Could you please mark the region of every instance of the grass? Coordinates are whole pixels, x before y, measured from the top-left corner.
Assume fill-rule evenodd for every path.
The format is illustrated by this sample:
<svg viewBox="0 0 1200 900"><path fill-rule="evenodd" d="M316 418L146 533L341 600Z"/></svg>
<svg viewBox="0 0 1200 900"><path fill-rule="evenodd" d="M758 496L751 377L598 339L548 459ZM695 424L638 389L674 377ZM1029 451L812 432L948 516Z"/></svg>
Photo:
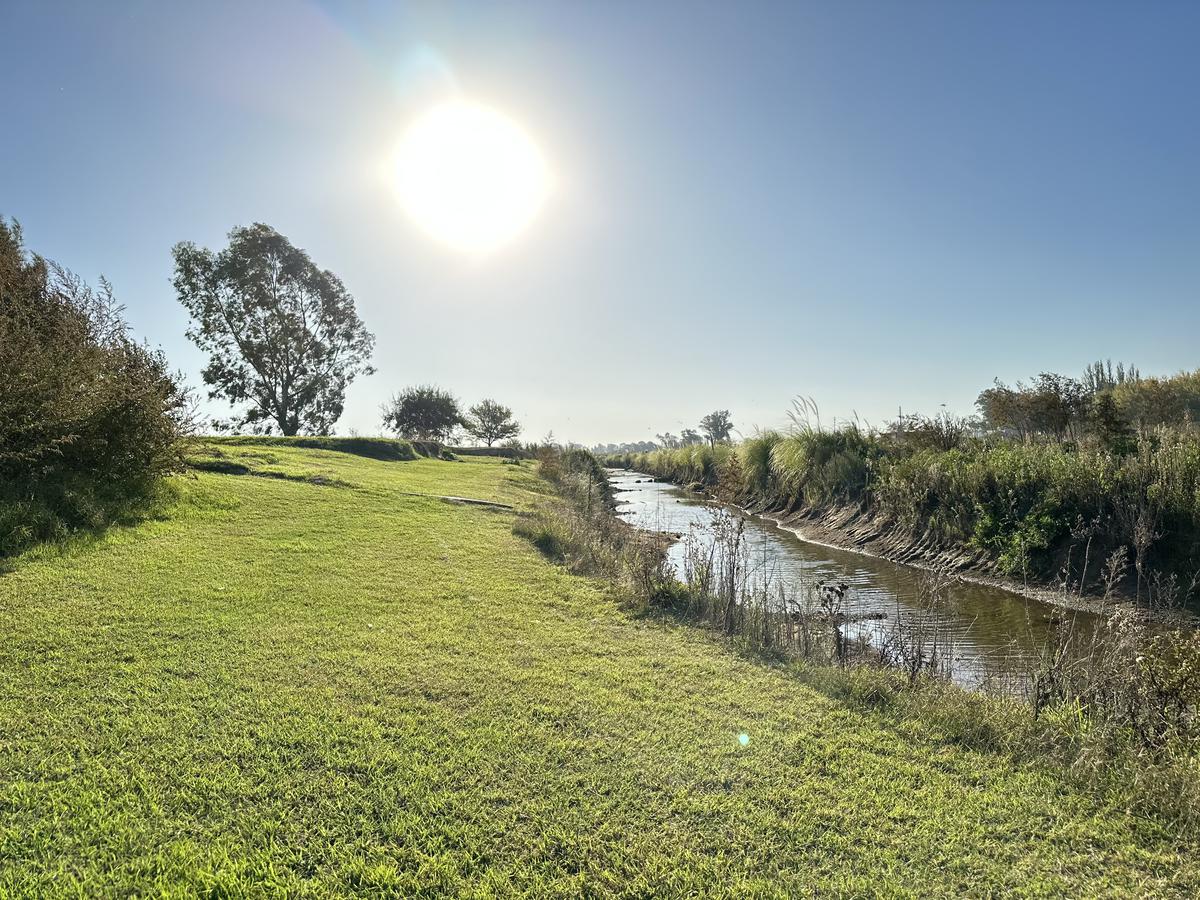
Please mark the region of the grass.
<svg viewBox="0 0 1200 900"><path fill-rule="evenodd" d="M277 478L201 472L179 482L180 499L171 515L70 546L26 553L0 584L0 896L535 896L619 893L631 896L962 895L1195 895L1200 886L1196 849L1157 821L1130 816L1046 768L967 746L941 726L859 701L853 684L742 656L703 630L624 612L600 582L568 575L512 534L512 512L447 503L411 493L463 495L529 508L544 489L530 468L487 458L379 462L346 453L244 444L222 450L250 469L271 469Z"/></svg>

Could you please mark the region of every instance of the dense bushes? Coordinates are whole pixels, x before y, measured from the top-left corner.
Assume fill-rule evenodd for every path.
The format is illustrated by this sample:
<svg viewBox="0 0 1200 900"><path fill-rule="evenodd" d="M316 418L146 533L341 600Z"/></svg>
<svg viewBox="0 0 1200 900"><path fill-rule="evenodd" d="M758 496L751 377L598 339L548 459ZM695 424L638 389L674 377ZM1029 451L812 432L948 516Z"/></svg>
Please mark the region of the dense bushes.
<svg viewBox="0 0 1200 900"><path fill-rule="evenodd" d="M185 397L161 355L131 340L107 282L96 292L65 270L24 252L19 229L0 220L0 555L11 554L37 540L58 536L73 528L99 526L140 507L152 495L160 477L182 465L178 442L185 428Z"/></svg>
<svg viewBox="0 0 1200 900"><path fill-rule="evenodd" d="M770 432L751 437L736 448L687 448L628 455L610 461L681 483L699 482L748 503L780 511L816 510L853 505L916 538L947 548L960 547L981 551L1005 573L1052 579L1065 570L1071 581L1094 581L1109 553L1124 546L1137 571L1136 592L1150 591L1150 571L1173 573L1186 589L1200 566L1200 440L1188 431L1160 430L1135 441L1129 453L1117 454L1098 441L1083 443L1031 443L966 437L953 449L936 449L928 443L849 427L838 431L800 431L786 435Z"/></svg>

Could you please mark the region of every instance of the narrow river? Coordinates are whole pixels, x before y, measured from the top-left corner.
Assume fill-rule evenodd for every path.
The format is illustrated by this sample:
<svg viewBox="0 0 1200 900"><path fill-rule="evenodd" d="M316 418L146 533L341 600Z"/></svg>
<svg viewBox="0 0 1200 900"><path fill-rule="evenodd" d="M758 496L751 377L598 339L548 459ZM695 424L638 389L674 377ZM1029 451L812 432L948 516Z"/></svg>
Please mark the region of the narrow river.
<svg viewBox="0 0 1200 900"><path fill-rule="evenodd" d="M1060 626L1092 630L1095 614L1068 611L988 585L957 581L949 589L949 602L933 614L921 600L922 570L877 558L812 543L762 517L744 515L748 559L756 576L800 590L812 590L822 583L843 583L849 586L842 608L853 623L847 626L847 637L864 636L877 645L897 625L930 624L930 617L936 615L938 631L950 641L952 659L951 677L962 686L1007 691L1020 690L1058 622ZM618 515L639 529L686 535L670 547L669 561L680 571L688 543L712 544L713 518L722 508L674 485L653 480L652 476L615 468L607 473L615 494Z"/></svg>

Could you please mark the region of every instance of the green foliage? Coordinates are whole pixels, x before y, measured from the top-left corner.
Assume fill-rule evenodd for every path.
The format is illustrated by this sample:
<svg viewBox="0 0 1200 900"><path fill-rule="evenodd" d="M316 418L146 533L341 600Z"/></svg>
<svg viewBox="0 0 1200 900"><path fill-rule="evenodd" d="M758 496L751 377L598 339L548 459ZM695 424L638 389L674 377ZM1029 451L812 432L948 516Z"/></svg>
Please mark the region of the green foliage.
<svg viewBox="0 0 1200 900"><path fill-rule="evenodd" d="M231 230L228 247L217 254L187 242L174 246L174 288L192 320L186 335L211 357L202 374L212 397L222 397L235 404L249 404L239 422L291 436L302 432L326 435L341 415L347 386L359 375L374 372L368 364L375 340L357 316L353 298L336 274L318 268L306 254L269 226L260 223Z"/></svg>
<svg viewBox="0 0 1200 900"><path fill-rule="evenodd" d="M794 504L821 506L839 502L860 502L867 498L872 460L880 453L878 441L857 427L851 426L835 431L795 431L773 447L771 453L772 474L780 488L781 494Z"/></svg>
<svg viewBox="0 0 1200 900"><path fill-rule="evenodd" d="M1200 369L1165 378L1150 377L1127 380L1112 387L1111 391L1115 404L1126 421L1145 432L1157 426L1192 426L1200 421Z"/></svg>
<svg viewBox="0 0 1200 900"><path fill-rule="evenodd" d="M1075 379L1053 373L1040 373L1029 387L1019 382L1014 388L997 381L993 387L985 390L978 396L977 405L988 426L992 429L1026 439L1036 435L1046 435L1058 440L1078 437L1085 423L1089 405L1089 394L1083 383Z"/></svg>
<svg viewBox="0 0 1200 900"><path fill-rule="evenodd" d="M746 489L757 496L764 497L771 496L774 485L771 464L771 457L773 450L784 438L777 431L761 432L741 443L736 449L744 483Z"/></svg>
<svg viewBox="0 0 1200 900"><path fill-rule="evenodd" d="M940 547L981 550L1003 573L1045 579L1057 577L1065 565L1073 581L1098 579L1102 561L1113 551L1124 546L1141 574L1153 570L1176 574L1185 586L1200 567L1200 437L1188 431L1161 431L1140 438L1110 421L1104 440L1092 439L1076 444L954 438L953 449L938 449L943 440L872 434L852 426L834 431L800 430L784 435L769 432L746 440L736 448L737 467L726 466L722 447L677 448L611 457L608 461L679 483L717 488L718 474L737 477L736 485L721 485L724 492L778 511L817 510L849 505L861 508L917 538L932 540Z"/></svg>
<svg viewBox="0 0 1200 900"><path fill-rule="evenodd" d="M598 484L605 484L605 478L603 469L595 455L586 449L578 448L571 448L562 452L560 465L563 471L569 474L582 475Z"/></svg>
<svg viewBox="0 0 1200 900"><path fill-rule="evenodd" d="M615 463L628 466L678 483L715 486L722 469L735 452L729 444L719 444L714 447L704 444L695 444L671 449L662 449L645 453L623 455L612 459Z"/></svg>
<svg viewBox="0 0 1200 900"><path fill-rule="evenodd" d="M384 427L395 432L402 437L412 440L446 442L464 421L458 400L449 392L432 385L420 385L407 388L391 398L382 410L382 422Z"/></svg>
<svg viewBox="0 0 1200 900"><path fill-rule="evenodd" d="M1109 451L1119 455L1126 455L1136 451L1137 445L1136 434L1119 409L1111 391L1106 390L1093 398L1090 414L1090 423L1092 432Z"/></svg>
<svg viewBox="0 0 1200 900"><path fill-rule="evenodd" d="M513 420L512 410L492 399L484 399L470 408L464 420L464 427L468 434L484 443L489 448L497 441L509 440L518 436L522 430L520 424Z"/></svg>
<svg viewBox="0 0 1200 900"><path fill-rule="evenodd" d="M186 395L160 354L131 339L107 281L96 292L65 269L24 252L20 228L0 220L0 556L12 554L40 540L64 537L73 529L97 527L135 515L152 501L162 476L181 467L180 443L187 426Z"/></svg>
<svg viewBox="0 0 1200 900"><path fill-rule="evenodd" d="M700 431L708 440L711 447L719 443L728 442L733 429L733 424L729 410L715 410L702 418L699 424Z"/></svg>

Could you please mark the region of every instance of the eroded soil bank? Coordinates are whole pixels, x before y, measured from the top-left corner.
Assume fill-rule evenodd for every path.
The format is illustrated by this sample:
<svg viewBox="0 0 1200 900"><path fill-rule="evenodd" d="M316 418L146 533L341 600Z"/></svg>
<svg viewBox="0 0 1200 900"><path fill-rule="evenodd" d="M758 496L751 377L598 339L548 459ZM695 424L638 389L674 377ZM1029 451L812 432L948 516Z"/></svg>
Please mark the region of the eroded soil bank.
<svg viewBox="0 0 1200 900"><path fill-rule="evenodd" d="M1123 593L1107 599L1091 590L1066 589L1061 585L1030 578L1015 578L1002 572L984 551L962 546L944 546L927 537L915 537L894 522L865 512L857 505L803 509L788 511L761 504L729 503L715 496L706 486L696 483L677 486L709 502L733 507L745 514L765 519L791 532L804 541L817 545L860 554L927 571L946 572L963 581L995 588L1066 610L1105 614L1133 603L1132 593ZM650 474L642 474L646 479L674 483Z"/></svg>
<svg viewBox="0 0 1200 900"><path fill-rule="evenodd" d="M803 510L787 513L742 508L744 512L763 517L791 531L804 541L875 557L929 571L947 572L962 580L994 587L1061 608L1098 613L1111 612L1119 604L1129 604L1133 599L1127 596L1107 600L1099 594L1065 589L1061 586L1014 578L1001 573L984 552L970 548L940 546L931 540L914 538L895 525L864 513L858 508L841 507L825 510Z"/></svg>

